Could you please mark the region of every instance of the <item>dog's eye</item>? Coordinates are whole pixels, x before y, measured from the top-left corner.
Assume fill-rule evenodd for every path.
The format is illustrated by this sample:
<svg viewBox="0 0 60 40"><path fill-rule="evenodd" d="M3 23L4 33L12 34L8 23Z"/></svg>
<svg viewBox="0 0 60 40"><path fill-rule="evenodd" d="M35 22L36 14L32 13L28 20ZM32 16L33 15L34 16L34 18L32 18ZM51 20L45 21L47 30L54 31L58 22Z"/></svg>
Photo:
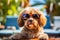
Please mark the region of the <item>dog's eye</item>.
<svg viewBox="0 0 60 40"><path fill-rule="evenodd" d="M34 17L32 18L39 19L40 15L38 14L33 14L32 16Z"/></svg>
<svg viewBox="0 0 60 40"><path fill-rule="evenodd" d="M30 17L29 14L23 14L23 18L29 18Z"/></svg>

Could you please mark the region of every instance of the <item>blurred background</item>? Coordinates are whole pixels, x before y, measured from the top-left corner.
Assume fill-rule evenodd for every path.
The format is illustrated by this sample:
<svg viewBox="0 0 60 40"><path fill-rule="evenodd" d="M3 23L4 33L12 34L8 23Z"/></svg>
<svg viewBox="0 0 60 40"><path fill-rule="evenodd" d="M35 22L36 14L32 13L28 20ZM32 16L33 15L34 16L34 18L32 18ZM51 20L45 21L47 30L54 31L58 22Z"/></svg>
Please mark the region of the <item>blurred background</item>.
<svg viewBox="0 0 60 40"><path fill-rule="evenodd" d="M60 40L60 0L0 0L0 39L2 39L0 40L5 39L9 36L15 33L17 33L21 31L21 28L18 26L17 19L20 13L25 7L29 7L29 6L40 10L43 11L44 15L46 16L47 20L46 26L44 28L45 33L47 33L49 35L50 39L51 40Z"/></svg>

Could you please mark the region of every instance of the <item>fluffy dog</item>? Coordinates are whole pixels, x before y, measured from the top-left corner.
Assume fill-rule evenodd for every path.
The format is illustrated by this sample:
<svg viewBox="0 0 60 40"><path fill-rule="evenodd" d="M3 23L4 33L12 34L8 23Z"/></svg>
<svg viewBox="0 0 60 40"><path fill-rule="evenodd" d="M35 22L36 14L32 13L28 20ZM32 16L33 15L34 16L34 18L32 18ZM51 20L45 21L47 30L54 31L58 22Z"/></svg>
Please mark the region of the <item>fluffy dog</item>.
<svg viewBox="0 0 60 40"><path fill-rule="evenodd" d="M48 40L48 35L44 33L43 27L45 26L46 22L46 18L43 13L43 12L40 11L40 10L32 8L33 7L28 7L24 9L20 14L18 18L18 25L21 27L23 27L22 31L21 32L21 33L14 34L14 35L10 37L10 38L18 40Z"/></svg>

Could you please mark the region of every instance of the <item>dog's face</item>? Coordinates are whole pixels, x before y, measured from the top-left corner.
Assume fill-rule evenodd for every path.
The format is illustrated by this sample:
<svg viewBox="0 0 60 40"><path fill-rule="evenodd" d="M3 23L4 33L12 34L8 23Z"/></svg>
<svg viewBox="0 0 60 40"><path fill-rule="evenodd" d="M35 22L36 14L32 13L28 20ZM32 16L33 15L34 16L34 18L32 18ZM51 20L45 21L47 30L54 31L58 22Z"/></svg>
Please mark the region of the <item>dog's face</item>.
<svg viewBox="0 0 60 40"><path fill-rule="evenodd" d="M25 8L20 14L18 20L18 24L21 28L23 26L29 29L34 29L40 26L41 27L45 25L46 23L46 19L43 13L40 11L36 9L29 7L27 8Z"/></svg>

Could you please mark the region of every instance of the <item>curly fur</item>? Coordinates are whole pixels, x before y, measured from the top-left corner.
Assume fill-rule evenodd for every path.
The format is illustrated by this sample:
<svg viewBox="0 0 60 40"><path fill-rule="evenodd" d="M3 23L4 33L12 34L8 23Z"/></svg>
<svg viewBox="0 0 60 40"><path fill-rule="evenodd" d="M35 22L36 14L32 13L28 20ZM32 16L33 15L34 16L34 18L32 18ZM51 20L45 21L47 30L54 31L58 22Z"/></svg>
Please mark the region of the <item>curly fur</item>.
<svg viewBox="0 0 60 40"><path fill-rule="evenodd" d="M23 27L22 31L20 32L22 33L15 34L10 37L10 38L14 39L25 40L43 40L41 39L46 40L48 40L48 35L44 33L43 27L45 26L46 22L46 18L43 13L43 12L37 9L35 9L31 7L29 7L25 8L22 12L21 11L19 16L18 19L18 25L21 27ZM39 19L35 19L31 17L32 18L28 18L28 19L24 21L22 15L28 13L30 16L34 14L39 14L40 15ZM27 25L29 24L29 20L33 20L34 23L32 24L34 25L30 25L29 28Z"/></svg>

